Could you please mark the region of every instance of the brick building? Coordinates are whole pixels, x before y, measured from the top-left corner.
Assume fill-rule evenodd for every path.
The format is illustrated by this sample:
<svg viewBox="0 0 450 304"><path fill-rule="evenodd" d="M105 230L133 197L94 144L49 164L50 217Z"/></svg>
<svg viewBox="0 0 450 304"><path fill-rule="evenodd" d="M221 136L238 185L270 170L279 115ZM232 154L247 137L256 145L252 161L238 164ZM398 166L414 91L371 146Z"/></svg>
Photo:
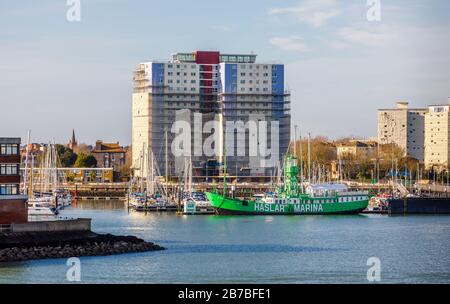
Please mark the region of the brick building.
<svg viewBox="0 0 450 304"><path fill-rule="evenodd" d="M97 161L97 167L102 168L113 168L115 172L119 167L125 164L126 158L126 150L117 143L105 143L100 140L98 140L92 153Z"/></svg>
<svg viewBox="0 0 450 304"><path fill-rule="evenodd" d="M27 196L20 195L20 138L0 138L0 225L26 222L28 217L27 200Z"/></svg>

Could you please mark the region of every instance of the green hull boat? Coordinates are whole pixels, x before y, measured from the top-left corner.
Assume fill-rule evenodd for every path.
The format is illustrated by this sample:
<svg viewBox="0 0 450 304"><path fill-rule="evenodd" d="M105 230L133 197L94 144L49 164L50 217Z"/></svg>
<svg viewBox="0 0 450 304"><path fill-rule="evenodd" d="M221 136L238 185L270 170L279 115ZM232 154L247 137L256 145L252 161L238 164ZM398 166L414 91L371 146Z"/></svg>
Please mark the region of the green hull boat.
<svg viewBox="0 0 450 304"><path fill-rule="evenodd" d="M367 208L369 199L368 196L361 195L357 196L346 196L331 198L321 198L275 199L281 203L268 203L261 200L250 201L227 198L215 193L206 193L206 194L212 205L216 210L218 214L237 215L308 215L331 214L357 214Z"/></svg>
<svg viewBox="0 0 450 304"><path fill-rule="evenodd" d="M265 195L254 200L241 200L224 196L217 193L209 192L206 193L207 197L218 214L241 215L309 215L332 214L355 214L359 213L367 208L370 198L368 192L356 191L348 191L346 186L337 184L332 184L310 185L301 192L298 180L298 170L296 157L286 156L284 160L283 185L279 186L274 193ZM226 193L226 183L224 179L224 189L223 193Z"/></svg>

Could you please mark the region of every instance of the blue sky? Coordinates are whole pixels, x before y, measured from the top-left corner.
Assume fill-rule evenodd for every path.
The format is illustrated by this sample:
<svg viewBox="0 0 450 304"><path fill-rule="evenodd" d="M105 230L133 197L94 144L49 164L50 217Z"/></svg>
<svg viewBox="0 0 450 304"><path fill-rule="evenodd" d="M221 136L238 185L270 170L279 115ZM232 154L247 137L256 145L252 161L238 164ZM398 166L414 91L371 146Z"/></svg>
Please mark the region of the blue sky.
<svg viewBox="0 0 450 304"><path fill-rule="evenodd" d="M447 102L450 94L450 2L443 0L381 0L381 22L369 22L366 17L368 8L365 0L336 1L332 0L277 1L273 0L245 1L214 1L208 0L172 1L81 0L81 22L68 22L66 0L15 1L1 0L0 5L0 100L1 108L0 123L0 136L20 136L25 140L27 129L31 129L34 141L68 141L74 127L80 141L92 144L98 139L129 144L131 140L131 111L132 71L139 62L152 59L167 60L176 51L217 50L229 53L256 52L259 61L276 61L286 64L286 82L292 93L293 124L298 124L303 133L309 132L335 138L345 136L371 137L376 135L376 112L377 108L392 107L397 100L407 100L415 107Z"/></svg>

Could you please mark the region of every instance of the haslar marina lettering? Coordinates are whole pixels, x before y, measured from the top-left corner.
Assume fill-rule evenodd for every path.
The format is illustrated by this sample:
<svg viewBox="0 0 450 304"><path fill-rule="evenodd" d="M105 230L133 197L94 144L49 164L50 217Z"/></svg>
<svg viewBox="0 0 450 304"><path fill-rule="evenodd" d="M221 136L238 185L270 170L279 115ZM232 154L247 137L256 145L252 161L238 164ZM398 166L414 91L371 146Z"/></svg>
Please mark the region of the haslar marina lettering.
<svg viewBox="0 0 450 304"><path fill-rule="evenodd" d="M285 211L285 207L289 207L285 205L274 204L256 203L254 205L255 211L262 212L273 212L284 213Z"/></svg>
<svg viewBox="0 0 450 304"><path fill-rule="evenodd" d="M289 206L287 205L271 204L259 203L255 203L254 206L254 211L260 212L279 213L283 213L288 211ZM323 208L322 204L292 204L294 213L319 213L323 212Z"/></svg>
<svg viewBox="0 0 450 304"><path fill-rule="evenodd" d="M295 213L319 213L323 212L323 208L322 204L295 204L294 206L293 204L294 212Z"/></svg>

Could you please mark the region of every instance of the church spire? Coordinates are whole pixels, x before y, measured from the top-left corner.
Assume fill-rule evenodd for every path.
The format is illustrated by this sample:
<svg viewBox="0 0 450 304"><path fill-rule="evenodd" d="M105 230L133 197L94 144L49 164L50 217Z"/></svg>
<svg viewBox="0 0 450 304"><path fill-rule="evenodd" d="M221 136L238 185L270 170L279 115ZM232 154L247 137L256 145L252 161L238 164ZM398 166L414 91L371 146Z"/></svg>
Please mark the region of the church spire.
<svg viewBox="0 0 450 304"><path fill-rule="evenodd" d="M75 131L73 128L73 131L71 143L76 145Z"/></svg>
<svg viewBox="0 0 450 304"><path fill-rule="evenodd" d="M77 143L75 135L75 131L73 128L72 137L70 141L69 140L69 145L68 145L71 150L74 151L74 150L77 146Z"/></svg>

